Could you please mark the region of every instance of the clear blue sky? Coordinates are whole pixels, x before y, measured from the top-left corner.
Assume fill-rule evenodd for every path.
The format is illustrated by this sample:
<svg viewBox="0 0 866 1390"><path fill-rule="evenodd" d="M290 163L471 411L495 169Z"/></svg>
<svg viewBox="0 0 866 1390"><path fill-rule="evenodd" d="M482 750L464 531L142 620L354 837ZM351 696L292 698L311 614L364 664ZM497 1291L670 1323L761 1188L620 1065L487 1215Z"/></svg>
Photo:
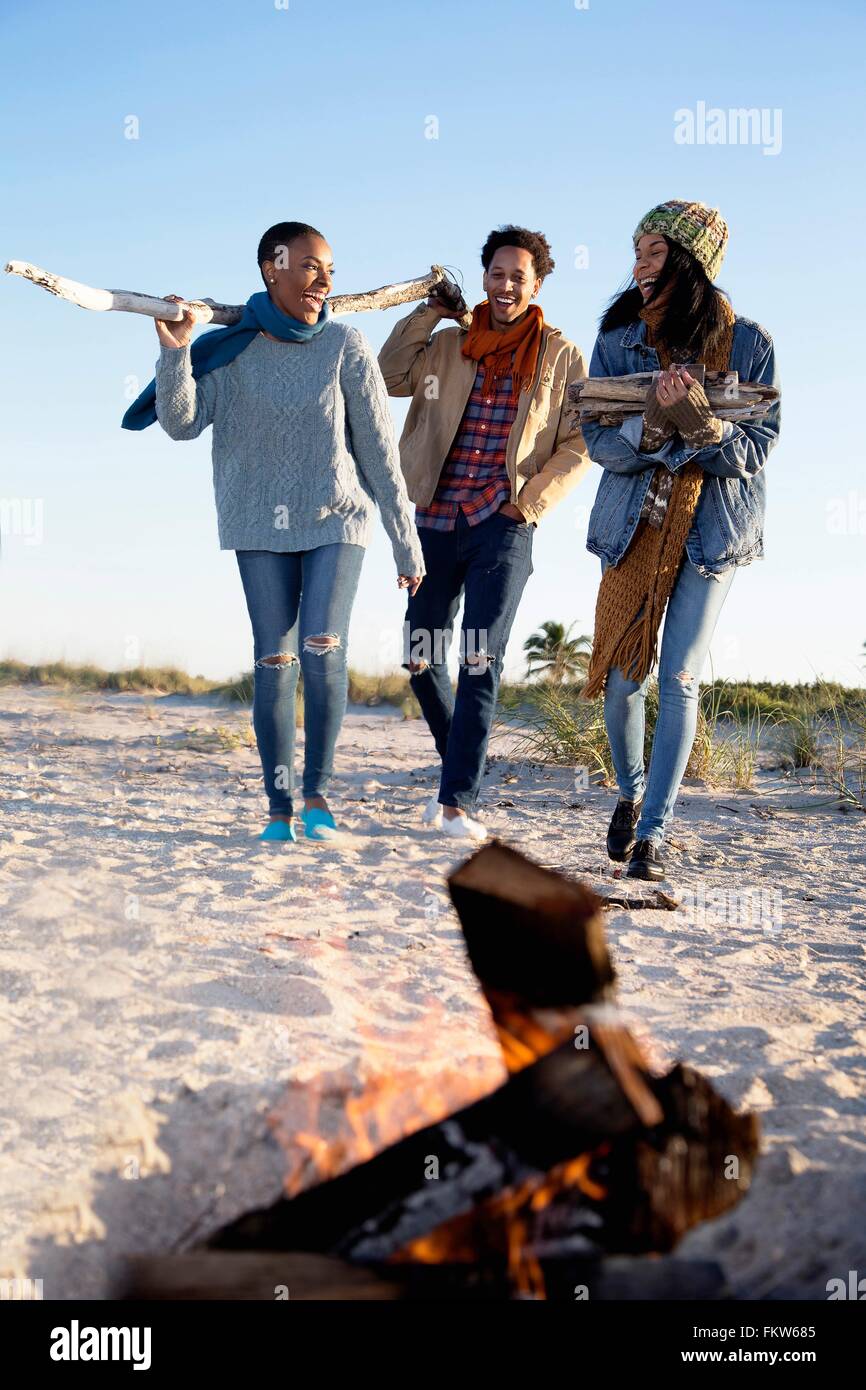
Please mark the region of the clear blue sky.
<svg viewBox="0 0 866 1390"><path fill-rule="evenodd" d="M2 117L0 259L25 259L89 284L242 301L259 286L254 255L260 232L277 220L297 218L319 225L334 246L338 290L356 290L419 274L435 260L462 270L470 301L480 297L479 247L491 226L510 220L546 231L558 265L540 297L547 316L590 354L599 310L629 272L631 229L649 206L671 196L719 205L732 233L720 280L738 311L765 324L775 339L784 387L783 435L769 462L766 559L737 574L712 649L717 675L808 680L816 672L854 684L865 633L866 475L861 414L864 304L864 10L860 0L771 0L680 7L634 0L525 0L346 3L199 0L33 6L6 0L0 25ZM192 444L173 443L156 427L136 436L119 429L130 377L149 380L158 349L152 322L131 316L87 314L11 277L0 277L4 531L2 655L94 661L107 666L171 663L215 677L251 665L249 626L233 554L218 550L210 471L210 432ZM520 643L545 618L591 627L599 563L585 552L586 520L600 472L594 472L535 533L535 569L514 627L508 671L520 673ZM395 665L403 611L382 531L367 554L350 641L352 664L367 670ZM781 110L781 151L766 155L761 144L676 143L675 112L709 107ZM41 498L44 532L38 545L15 533L14 503ZM402 311L356 318L377 348ZM139 139L124 138L129 116L139 120ZM826 409L830 388L848 411ZM575 248L586 246L589 264L576 267ZM434 116L439 139L424 138Z"/></svg>

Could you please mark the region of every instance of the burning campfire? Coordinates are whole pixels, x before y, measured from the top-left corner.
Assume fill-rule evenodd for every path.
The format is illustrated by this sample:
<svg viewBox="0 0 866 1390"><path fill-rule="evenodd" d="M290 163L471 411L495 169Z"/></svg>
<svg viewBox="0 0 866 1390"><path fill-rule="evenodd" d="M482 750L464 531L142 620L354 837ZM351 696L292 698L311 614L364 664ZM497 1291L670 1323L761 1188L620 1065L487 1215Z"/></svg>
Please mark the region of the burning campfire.
<svg viewBox="0 0 866 1390"><path fill-rule="evenodd" d="M180 1256L131 1260L122 1295L131 1298L272 1298L280 1285L294 1298L574 1298L577 1286L603 1287L609 1258L670 1252L688 1229L733 1207L748 1189L758 1146L758 1123L753 1114L736 1114L700 1073L680 1063L663 1076L653 1075L637 1041L625 1027L614 1001L614 972L604 937L602 900L585 885L543 868L495 840L475 853L448 880L471 963L492 1014L509 1077L497 1089L448 1114L442 1095L418 1096L385 1081L347 1103L344 1133L332 1140L318 1130L315 1103L294 1138L285 1196L268 1209L250 1212L214 1234L203 1249ZM692 1280L687 1296L699 1296Z"/></svg>

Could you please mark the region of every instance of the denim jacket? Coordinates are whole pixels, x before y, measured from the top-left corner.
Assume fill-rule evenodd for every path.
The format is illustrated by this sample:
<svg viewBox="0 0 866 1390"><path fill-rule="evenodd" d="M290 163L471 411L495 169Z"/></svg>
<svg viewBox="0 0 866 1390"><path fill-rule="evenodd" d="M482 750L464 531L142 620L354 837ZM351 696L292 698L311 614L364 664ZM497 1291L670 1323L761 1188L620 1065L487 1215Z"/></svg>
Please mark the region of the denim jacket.
<svg viewBox="0 0 866 1390"><path fill-rule="evenodd" d="M706 475L686 547L688 557L702 575L718 574L762 556L765 501L765 464L780 429L780 404L777 400L760 422L725 422L722 442L698 449L686 447L677 433L655 453L641 453L642 416L629 417L621 427L605 427L592 420L581 421L589 454L604 470L589 520L587 548L609 564L617 565L634 535L654 470L661 463L675 474L690 460L696 460ZM646 344L646 324L642 320L598 335L589 368L590 378L659 370L657 352ZM735 321L729 369L738 371L739 379L779 386L771 337L756 323L738 316Z"/></svg>

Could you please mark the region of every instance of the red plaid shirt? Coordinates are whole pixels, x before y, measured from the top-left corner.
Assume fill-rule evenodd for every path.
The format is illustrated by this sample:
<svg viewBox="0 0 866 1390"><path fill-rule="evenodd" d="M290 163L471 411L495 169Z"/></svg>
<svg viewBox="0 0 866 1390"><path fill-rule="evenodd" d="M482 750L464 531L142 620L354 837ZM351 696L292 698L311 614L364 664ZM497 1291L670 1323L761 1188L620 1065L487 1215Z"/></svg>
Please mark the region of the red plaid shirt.
<svg viewBox="0 0 866 1390"><path fill-rule="evenodd" d="M501 379L487 396L483 393L484 367L479 363L474 386L453 444L446 460L433 498L429 506L416 508L415 525L443 531L453 530L461 507L470 525L476 525L490 516L512 497L505 459L507 442L517 411L518 401L512 397L512 379L510 375Z"/></svg>

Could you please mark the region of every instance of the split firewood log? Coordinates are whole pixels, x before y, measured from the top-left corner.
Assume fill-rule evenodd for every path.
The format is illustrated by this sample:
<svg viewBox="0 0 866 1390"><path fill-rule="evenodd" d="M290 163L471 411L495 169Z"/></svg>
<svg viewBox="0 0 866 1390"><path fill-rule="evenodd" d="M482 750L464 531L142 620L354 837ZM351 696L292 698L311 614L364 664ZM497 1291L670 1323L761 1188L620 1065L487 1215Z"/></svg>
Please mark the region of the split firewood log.
<svg viewBox="0 0 866 1390"><path fill-rule="evenodd" d="M404 1262L381 1265L353 1265L339 1259L302 1252L252 1253L244 1252L202 1251L188 1254L139 1256L129 1259L114 1281L109 1295L112 1300L133 1301L408 1301L505 1301L513 1292L501 1264L469 1261L432 1264ZM594 1301L657 1300L716 1300L724 1294L724 1275L715 1261L669 1258L650 1261L639 1257L614 1257L602 1260L569 1252L544 1261L548 1297L574 1302L576 1285L586 1287Z"/></svg>
<svg viewBox="0 0 866 1390"><path fill-rule="evenodd" d="M195 1300L238 1301L386 1301L404 1298L404 1288L369 1269L327 1256L306 1252L266 1253L241 1252L226 1256L216 1252L197 1252L164 1256L135 1256L126 1261L113 1283L111 1297L118 1300L177 1301Z"/></svg>
<svg viewBox="0 0 866 1390"><path fill-rule="evenodd" d="M567 408L581 419L593 419L604 425L621 425L627 417L643 414L648 394L658 377L658 372L645 372L602 378L587 378L570 386L567 393ZM762 419L781 394L778 389L762 383L740 382L736 371L706 372L702 364L686 364L687 369L704 387L709 403L717 417L724 420Z"/></svg>

